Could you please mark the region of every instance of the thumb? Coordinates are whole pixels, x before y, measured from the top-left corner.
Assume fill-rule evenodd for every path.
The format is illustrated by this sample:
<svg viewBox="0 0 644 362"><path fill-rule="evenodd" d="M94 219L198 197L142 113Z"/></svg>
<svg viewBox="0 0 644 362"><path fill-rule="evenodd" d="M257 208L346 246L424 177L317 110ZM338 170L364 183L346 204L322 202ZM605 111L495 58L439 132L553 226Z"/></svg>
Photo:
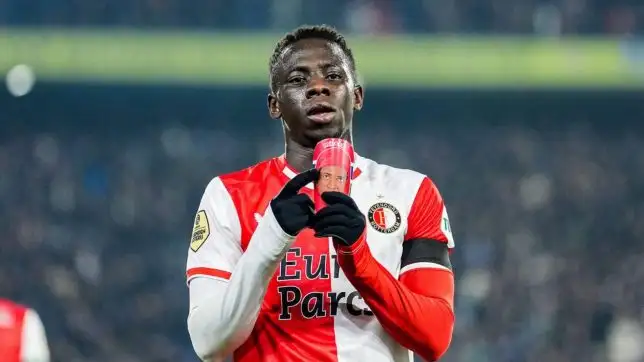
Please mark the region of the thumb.
<svg viewBox="0 0 644 362"><path fill-rule="evenodd" d="M297 175L287 183L283 188L278 197L286 197L295 195L299 192L301 188L312 182L317 181L319 174L318 169L312 168Z"/></svg>

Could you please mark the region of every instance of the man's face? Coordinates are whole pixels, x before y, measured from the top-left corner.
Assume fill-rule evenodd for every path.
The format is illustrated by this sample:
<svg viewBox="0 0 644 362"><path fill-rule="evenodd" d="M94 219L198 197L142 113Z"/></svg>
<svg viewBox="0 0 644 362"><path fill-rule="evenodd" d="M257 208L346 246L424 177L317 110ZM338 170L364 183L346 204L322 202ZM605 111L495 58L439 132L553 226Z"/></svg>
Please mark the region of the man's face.
<svg viewBox="0 0 644 362"><path fill-rule="evenodd" d="M282 53L281 62L277 65L275 77L276 81L275 89L269 96L268 104L271 117L283 120L289 137L301 145L312 147L321 140L333 137L341 137L350 131L354 110L362 107L362 88L355 85L349 61L345 53L337 44L321 39L304 39L293 44Z"/></svg>
<svg viewBox="0 0 644 362"><path fill-rule="evenodd" d="M341 192L345 192L345 187L348 180L348 176L342 167L338 166L325 166L320 169L320 175L317 186L320 194L324 192L332 191Z"/></svg>

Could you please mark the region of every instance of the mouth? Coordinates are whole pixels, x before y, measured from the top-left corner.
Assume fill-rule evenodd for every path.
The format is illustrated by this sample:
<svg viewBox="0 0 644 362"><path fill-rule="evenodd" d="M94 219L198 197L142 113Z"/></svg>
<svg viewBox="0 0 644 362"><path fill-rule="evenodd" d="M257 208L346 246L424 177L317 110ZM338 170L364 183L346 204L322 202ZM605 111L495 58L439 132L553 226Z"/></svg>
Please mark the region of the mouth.
<svg viewBox="0 0 644 362"><path fill-rule="evenodd" d="M307 118L313 122L319 124L326 124L331 123L335 115L336 111L334 107L329 104L325 103L318 103L308 108L306 112Z"/></svg>

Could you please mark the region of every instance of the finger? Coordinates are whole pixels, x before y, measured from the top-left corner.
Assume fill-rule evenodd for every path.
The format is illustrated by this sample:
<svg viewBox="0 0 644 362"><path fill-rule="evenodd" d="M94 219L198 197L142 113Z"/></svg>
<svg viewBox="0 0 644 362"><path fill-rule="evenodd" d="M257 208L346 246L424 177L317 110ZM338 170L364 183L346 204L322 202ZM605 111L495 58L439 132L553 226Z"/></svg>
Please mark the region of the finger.
<svg viewBox="0 0 644 362"><path fill-rule="evenodd" d="M302 214L306 214L309 219L313 217L315 212L314 202L306 195L302 195L306 197L296 203L300 206Z"/></svg>
<svg viewBox="0 0 644 362"><path fill-rule="evenodd" d="M354 200L349 196L343 193L334 191L331 191L322 193L321 197L326 203L330 205L335 204L342 204L353 207L355 206Z"/></svg>
<svg viewBox="0 0 644 362"><path fill-rule="evenodd" d="M320 220L326 218L336 215L340 215L344 217L350 217L355 214L355 211L351 209L345 205L341 204L337 204L333 205L329 205L318 211L315 215L316 220Z"/></svg>
<svg viewBox="0 0 644 362"><path fill-rule="evenodd" d="M297 175L286 184L280 193L280 196L294 195L298 193L300 189L308 184L317 180L319 176L319 172L316 168L312 168Z"/></svg>
<svg viewBox="0 0 644 362"><path fill-rule="evenodd" d="M352 220L342 215L334 215L329 217L321 219L316 220L313 228L317 231L324 230L329 227L340 226L344 228L349 228L353 224Z"/></svg>
<svg viewBox="0 0 644 362"><path fill-rule="evenodd" d="M285 208L284 212L303 214L310 218L314 215L314 204L310 197L304 194L298 194L286 200L276 200L277 204L287 206L285 207L281 207L278 209Z"/></svg>
<svg viewBox="0 0 644 362"><path fill-rule="evenodd" d="M311 208L313 209L314 203L308 195L304 194L297 194L293 196L285 199L276 198L273 208L276 209L279 207L285 207L292 210L296 208L306 209Z"/></svg>
<svg viewBox="0 0 644 362"><path fill-rule="evenodd" d="M299 205L305 206L309 206L313 207L314 203L313 202L309 196L305 194L296 194L296 195L290 198L289 197L289 202Z"/></svg>
<svg viewBox="0 0 644 362"><path fill-rule="evenodd" d="M339 236L343 233L343 231L342 227L329 227L314 234L315 237L333 237L338 239L345 240Z"/></svg>
<svg viewBox="0 0 644 362"><path fill-rule="evenodd" d="M293 206L298 208L299 214L306 215L307 219L307 226L311 221L315 212L314 205L313 201L305 194L299 194L289 199L289 203L294 201Z"/></svg>
<svg viewBox="0 0 644 362"><path fill-rule="evenodd" d="M354 229L364 229L365 225L362 221L343 218L334 220L328 219L319 221L313 224L312 228L317 232L324 231L322 230L327 230L330 228L339 228L343 230Z"/></svg>

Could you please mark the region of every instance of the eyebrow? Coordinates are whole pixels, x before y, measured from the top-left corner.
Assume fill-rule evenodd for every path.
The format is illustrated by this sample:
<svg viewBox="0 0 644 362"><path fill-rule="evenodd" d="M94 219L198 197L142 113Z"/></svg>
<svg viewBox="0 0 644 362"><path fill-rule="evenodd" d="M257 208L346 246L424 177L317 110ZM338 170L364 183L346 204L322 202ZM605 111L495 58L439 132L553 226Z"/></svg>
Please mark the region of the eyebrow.
<svg viewBox="0 0 644 362"><path fill-rule="evenodd" d="M301 65L295 65L294 67L288 70L288 73L297 72L305 72L305 73L310 71L310 67L309 66ZM324 70L334 67L342 68L342 66L340 65L328 62L324 62L326 63L320 63L319 66Z"/></svg>

